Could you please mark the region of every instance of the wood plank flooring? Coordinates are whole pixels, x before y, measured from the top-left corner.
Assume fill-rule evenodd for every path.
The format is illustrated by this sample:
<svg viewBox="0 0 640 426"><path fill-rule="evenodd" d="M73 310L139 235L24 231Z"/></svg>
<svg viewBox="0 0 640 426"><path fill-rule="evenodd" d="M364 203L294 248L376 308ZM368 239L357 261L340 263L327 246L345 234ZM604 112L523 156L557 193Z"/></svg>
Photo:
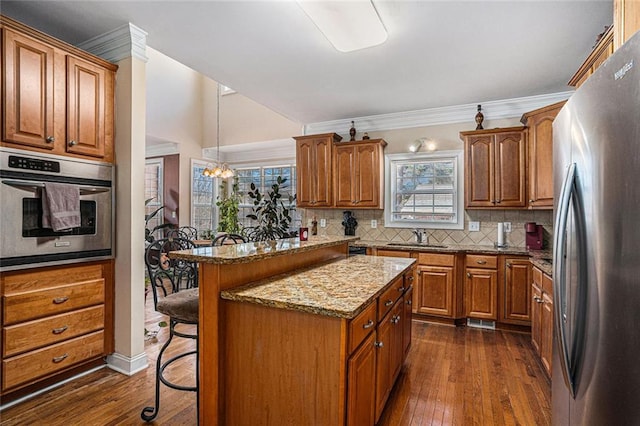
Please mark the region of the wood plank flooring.
<svg viewBox="0 0 640 426"><path fill-rule="evenodd" d="M457 328L414 321L412 348L379 422L380 426L413 425L547 425L551 423L550 402L550 385L533 353L529 335L508 332L480 330L464 327ZM156 340L146 341L145 350L149 357L150 368L130 378L106 368L80 378L32 399L0 412L0 425L135 425L144 424L140 418L140 409L153 402L155 373L154 364L161 343L165 341L168 329L162 328ZM161 390L161 411L154 425L194 425L196 421L195 394L169 389L163 386ZM192 360L186 359L184 367L177 370L175 378L185 384L192 383ZM147 327L154 329L162 318L153 309L152 303L147 303ZM182 351L188 344L175 348Z"/></svg>

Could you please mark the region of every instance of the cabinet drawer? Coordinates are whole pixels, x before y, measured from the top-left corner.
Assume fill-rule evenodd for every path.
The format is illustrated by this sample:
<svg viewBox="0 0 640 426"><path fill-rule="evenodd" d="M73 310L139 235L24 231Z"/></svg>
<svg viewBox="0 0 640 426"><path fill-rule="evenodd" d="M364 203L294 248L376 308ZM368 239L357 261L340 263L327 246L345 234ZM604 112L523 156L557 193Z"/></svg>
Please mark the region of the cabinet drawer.
<svg viewBox="0 0 640 426"><path fill-rule="evenodd" d="M497 256L487 255L466 255L465 261L467 267L477 268L492 269L497 269Z"/></svg>
<svg viewBox="0 0 640 426"><path fill-rule="evenodd" d="M411 252L409 251L394 250L382 249L377 249L376 254L377 256L394 257L406 258L410 258Z"/></svg>
<svg viewBox="0 0 640 426"><path fill-rule="evenodd" d="M422 265L437 266L454 266L455 255L451 254L425 253L419 253L418 258L418 263Z"/></svg>
<svg viewBox="0 0 640 426"><path fill-rule="evenodd" d="M99 330L104 327L104 306L100 305L67 313L6 327L3 330L3 357L8 357L85 334L90 332Z"/></svg>
<svg viewBox="0 0 640 426"><path fill-rule="evenodd" d="M369 334L369 333L375 329L376 323L376 303L371 303L368 307L349 323L349 343L348 352L352 353Z"/></svg>
<svg viewBox="0 0 640 426"><path fill-rule="evenodd" d="M10 294L3 297L3 321L5 326L16 323L70 311L75 309L104 303L104 295L105 287L103 278L80 283L41 290Z"/></svg>
<svg viewBox="0 0 640 426"><path fill-rule="evenodd" d="M378 299L378 315L377 317L379 321L391 310L394 304L403 294L405 289L404 290L403 278L399 277L390 285Z"/></svg>
<svg viewBox="0 0 640 426"><path fill-rule="evenodd" d="M2 391L64 369L80 362L101 356L104 351L104 334L101 330L97 332L10 358L2 361Z"/></svg>

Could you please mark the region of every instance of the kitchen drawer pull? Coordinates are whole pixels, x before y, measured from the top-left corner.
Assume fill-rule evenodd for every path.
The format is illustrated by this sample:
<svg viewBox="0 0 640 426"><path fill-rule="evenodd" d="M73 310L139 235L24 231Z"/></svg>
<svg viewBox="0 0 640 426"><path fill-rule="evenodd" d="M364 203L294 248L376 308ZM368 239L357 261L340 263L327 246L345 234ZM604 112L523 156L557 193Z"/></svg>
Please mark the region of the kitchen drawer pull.
<svg viewBox="0 0 640 426"><path fill-rule="evenodd" d="M55 142L55 137L51 136L49 136L45 139L47 143L51 143Z"/></svg>
<svg viewBox="0 0 640 426"><path fill-rule="evenodd" d="M477 260L477 264L483 265L487 263L487 261L485 260Z"/></svg>
<svg viewBox="0 0 640 426"><path fill-rule="evenodd" d="M405 302L409 305L412 305L412 300L407 300L407 302Z"/></svg>
<svg viewBox="0 0 640 426"><path fill-rule="evenodd" d="M471 278L472 277L471 273L467 272L467 274L466 274L468 278Z"/></svg>
<svg viewBox="0 0 640 426"><path fill-rule="evenodd" d="M392 323L397 324L399 323L400 319L400 315L397 315L392 318Z"/></svg>
<svg viewBox="0 0 640 426"><path fill-rule="evenodd" d="M56 304L61 304L67 301L68 301L69 298L66 296L62 296L64 297L57 297L53 299L53 303Z"/></svg>
<svg viewBox="0 0 640 426"><path fill-rule="evenodd" d="M59 363L66 359L68 356L68 354L66 353L62 355L57 357L53 357L52 361L55 363Z"/></svg>
<svg viewBox="0 0 640 426"><path fill-rule="evenodd" d="M61 327L52 329L52 333L56 335L58 335L64 332L68 329L68 326L66 325Z"/></svg>
<svg viewBox="0 0 640 426"><path fill-rule="evenodd" d="M375 342L374 345L376 348L382 348L384 346L383 343L384 342Z"/></svg>
<svg viewBox="0 0 640 426"><path fill-rule="evenodd" d="M399 292L403 292L405 291L405 287L403 286L404 287L400 287L397 289Z"/></svg>
<svg viewBox="0 0 640 426"><path fill-rule="evenodd" d="M394 302L391 300L386 301L384 304L386 307L393 305Z"/></svg>
<svg viewBox="0 0 640 426"><path fill-rule="evenodd" d="M371 328L374 324L374 321L373 320L369 320L366 324L363 324L363 329L367 329Z"/></svg>
<svg viewBox="0 0 640 426"><path fill-rule="evenodd" d="M414 280L414 276L412 275L408 277L408 281L411 282L415 281Z"/></svg>
<svg viewBox="0 0 640 426"><path fill-rule="evenodd" d="M540 298L536 296L534 296L533 299L536 303L543 303L543 300Z"/></svg>
<svg viewBox="0 0 640 426"><path fill-rule="evenodd" d="M506 265L508 268L512 268L512 264L511 263L507 263Z"/></svg>
<svg viewBox="0 0 640 426"><path fill-rule="evenodd" d="M73 140L70 140L68 143L68 145L72 147L76 145L77 145L77 141Z"/></svg>

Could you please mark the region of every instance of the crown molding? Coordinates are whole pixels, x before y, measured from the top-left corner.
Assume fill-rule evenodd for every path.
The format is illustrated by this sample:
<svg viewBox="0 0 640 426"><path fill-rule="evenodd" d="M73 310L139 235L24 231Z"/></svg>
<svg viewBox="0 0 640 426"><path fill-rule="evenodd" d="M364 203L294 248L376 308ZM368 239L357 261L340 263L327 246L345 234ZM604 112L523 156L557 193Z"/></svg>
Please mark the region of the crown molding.
<svg viewBox="0 0 640 426"><path fill-rule="evenodd" d="M281 160L285 160L289 161L295 158L296 154L295 147L295 140L291 138L281 139L220 146L220 161L235 165L260 162L268 162ZM202 149L202 157L216 161L216 147L211 147Z"/></svg>
<svg viewBox="0 0 640 426"><path fill-rule="evenodd" d="M464 122L473 122L476 113L478 103L393 113L344 119L306 124L303 129L303 134L344 133L351 120L357 123L358 132L366 132L421 127ZM492 120L497 119L519 117L524 113L554 103L567 99L575 92L567 91L556 93L493 101L480 102L485 117Z"/></svg>
<svg viewBox="0 0 640 426"><path fill-rule="evenodd" d="M147 144L145 147L145 158L164 156L178 154L180 153L179 144L174 142L166 142L164 143L158 143L151 145Z"/></svg>
<svg viewBox="0 0 640 426"><path fill-rule="evenodd" d="M118 62L126 58L132 57L141 60L146 63L148 59L146 52L146 32L133 24L129 23L118 28L88 40L77 46L77 47L112 62Z"/></svg>

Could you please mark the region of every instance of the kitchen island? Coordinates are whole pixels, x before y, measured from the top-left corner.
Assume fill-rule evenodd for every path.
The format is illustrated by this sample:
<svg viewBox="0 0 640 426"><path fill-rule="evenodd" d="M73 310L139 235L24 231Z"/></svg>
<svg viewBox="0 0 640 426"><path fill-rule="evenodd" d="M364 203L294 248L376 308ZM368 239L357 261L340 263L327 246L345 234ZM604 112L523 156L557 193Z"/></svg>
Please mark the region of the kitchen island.
<svg viewBox="0 0 640 426"><path fill-rule="evenodd" d="M172 257L200 262L200 323L199 327L200 373L200 424L351 424L356 418L372 425L379 416L410 344L410 290L413 278L413 259L378 258L361 256L347 258L348 244L353 238L316 237L304 243L296 239L280 240L276 247L256 248L253 243L213 248L203 248L171 253Z"/></svg>

